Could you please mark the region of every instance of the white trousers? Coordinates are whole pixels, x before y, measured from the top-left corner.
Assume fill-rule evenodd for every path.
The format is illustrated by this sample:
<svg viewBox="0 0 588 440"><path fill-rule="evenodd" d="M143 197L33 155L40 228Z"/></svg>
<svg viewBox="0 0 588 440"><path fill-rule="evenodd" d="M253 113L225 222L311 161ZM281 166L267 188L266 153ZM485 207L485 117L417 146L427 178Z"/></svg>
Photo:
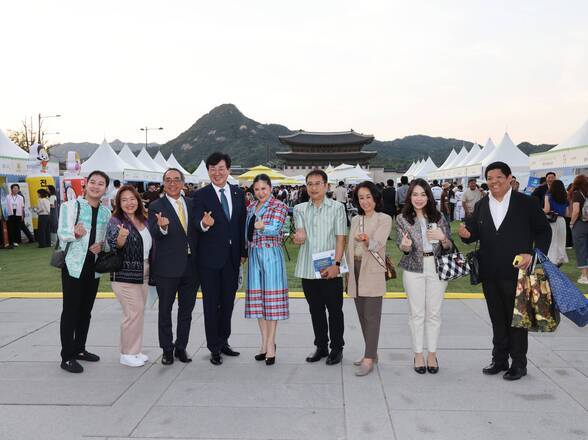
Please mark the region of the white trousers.
<svg viewBox="0 0 588 440"><path fill-rule="evenodd" d="M424 338L425 332L427 337L427 348L429 352L436 352L440 332L441 322L441 311L444 294L448 283L445 281L440 281L435 269L435 261L433 256L423 257L423 273L410 272L405 270L403 273L403 283L405 291L407 295L409 308L409 327L411 332L413 349L415 353L422 353L424 346Z"/></svg>

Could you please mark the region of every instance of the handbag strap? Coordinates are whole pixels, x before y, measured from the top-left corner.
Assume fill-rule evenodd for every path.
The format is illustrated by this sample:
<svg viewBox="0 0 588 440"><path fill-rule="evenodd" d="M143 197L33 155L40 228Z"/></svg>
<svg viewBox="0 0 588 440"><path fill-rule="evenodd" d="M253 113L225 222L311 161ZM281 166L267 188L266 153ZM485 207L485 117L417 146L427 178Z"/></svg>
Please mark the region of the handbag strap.
<svg viewBox="0 0 588 440"><path fill-rule="evenodd" d="M79 219L80 212L81 208L79 200L76 200L76 203L77 211L74 223L74 228L77 223L78 223ZM66 245L65 249L64 251L66 257L70 246L72 242L68 242ZM57 239L56 246L55 250L56 249L58 249L59 243L59 239Z"/></svg>
<svg viewBox="0 0 588 440"><path fill-rule="evenodd" d="M377 252L368 249L368 250L371 254L381 266L385 269L387 268L385 261L382 258ZM364 232L364 216L360 214L360 229L363 234Z"/></svg>

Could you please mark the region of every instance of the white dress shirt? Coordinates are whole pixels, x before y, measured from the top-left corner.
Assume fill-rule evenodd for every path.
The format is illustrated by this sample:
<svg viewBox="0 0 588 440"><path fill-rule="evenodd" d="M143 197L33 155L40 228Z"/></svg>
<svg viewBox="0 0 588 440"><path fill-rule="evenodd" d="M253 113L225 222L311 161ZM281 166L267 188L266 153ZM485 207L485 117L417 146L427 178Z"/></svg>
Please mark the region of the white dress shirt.
<svg viewBox="0 0 588 440"><path fill-rule="evenodd" d="M503 198L501 202L500 202L493 197L491 192L488 193L489 201L489 207L490 211L496 230L499 229L508 211L512 190L510 188Z"/></svg>
<svg viewBox="0 0 588 440"><path fill-rule="evenodd" d="M224 194L226 197L228 203L229 213L229 220L232 215L232 199L230 183L226 182L224 187L219 187L212 183L211 184L215 192L222 207L222 205L220 189L224 189ZM210 227L205 227L200 220L200 225L203 232L207 232Z"/></svg>
<svg viewBox="0 0 588 440"><path fill-rule="evenodd" d="M179 202L183 205L186 222L186 228L188 228L189 222L189 213L184 199L181 195L177 200L170 197L169 197L166 193L165 196L171 204L175 212L178 217L178 219L180 219L177 202ZM164 230L164 229L160 227L160 231L165 235L167 234L167 229Z"/></svg>
<svg viewBox="0 0 588 440"><path fill-rule="evenodd" d="M7 198L7 204L9 213L7 214L9 215L24 216L24 198L22 195L18 194L15 196L11 194Z"/></svg>

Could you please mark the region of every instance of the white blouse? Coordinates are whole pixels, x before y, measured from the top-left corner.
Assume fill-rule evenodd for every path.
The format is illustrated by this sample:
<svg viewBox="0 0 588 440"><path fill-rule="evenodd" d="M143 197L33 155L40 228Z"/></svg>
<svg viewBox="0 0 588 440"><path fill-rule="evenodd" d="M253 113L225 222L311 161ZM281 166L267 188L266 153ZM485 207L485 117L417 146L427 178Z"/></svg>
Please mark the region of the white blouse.
<svg viewBox="0 0 588 440"><path fill-rule="evenodd" d="M147 227L146 227L142 229L144 230L139 231L140 234L143 242L143 250L144 260L147 260L149 256L150 250L152 246L152 238L149 231Z"/></svg>

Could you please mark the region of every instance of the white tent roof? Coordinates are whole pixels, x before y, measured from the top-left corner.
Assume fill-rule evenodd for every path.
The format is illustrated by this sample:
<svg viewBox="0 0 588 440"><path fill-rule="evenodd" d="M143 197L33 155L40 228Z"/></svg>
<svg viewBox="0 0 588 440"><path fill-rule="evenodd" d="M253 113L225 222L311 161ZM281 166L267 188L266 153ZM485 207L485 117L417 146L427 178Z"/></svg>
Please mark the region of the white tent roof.
<svg viewBox="0 0 588 440"><path fill-rule="evenodd" d="M471 165L480 163L489 155L496 149L496 147L491 138L488 138L488 139L485 145L481 151L474 157L470 163Z"/></svg>
<svg viewBox="0 0 588 440"><path fill-rule="evenodd" d="M118 157L130 165L132 169L141 170L145 170L145 165L140 161L137 158L130 149L126 143L118 154Z"/></svg>
<svg viewBox="0 0 588 440"><path fill-rule="evenodd" d="M21 148L10 140L4 133L0 128L0 156L24 159L28 159L28 153Z"/></svg>
<svg viewBox="0 0 588 440"><path fill-rule="evenodd" d="M427 174L430 172L436 171L438 169L430 157L428 157L421 168L415 174L415 176L420 177L426 178Z"/></svg>
<svg viewBox="0 0 588 440"><path fill-rule="evenodd" d="M414 177L421 167L422 168L425 162L423 160L419 160L415 165L413 169L408 173L406 173L410 175Z"/></svg>
<svg viewBox="0 0 588 440"><path fill-rule="evenodd" d="M549 151L557 151L570 148L575 148L588 146L588 119L572 136L571 136L564 141L553 148Z"/></svg>
<svg viewBox="0 0 588 440"><path fill-rule="evenodd" d="M191 175L197 179L198 183L209 183L210 179L208 173L204 160L202 160L197 168ZM238 180L233 177L229 175L228 180L229 183L234 185L239 184ZM170 158L174 156L172 155Z"/></svg>
<svg viewBox="0 0 588 440"><path fill-rule="evenodd" d="M402 174L407 175L408 175L412 173L412 169L413 170L416 168L417 164L418 163L413 161L408 169Z"/></svg>
<svg viewBox="0 0 588 440"><path fill-rule="evenodd" d="M177 160L173 154L174 153L171 153L169 159L168 157L167 163L168 167L177 168L185 174L189 174L182 166Z"/></svg>
<svg viewBox="0 0 588 440"><path fill-rule="evenodd" d="M164 157L160 151L159 150L154 158L154 161L160 166L166 170L170 167Z"/></svg>
<svg viewBox="0 0 588 440"><path fill-rule="evenodd" d="M325 171L327 174L333 171L334 169L334 167L329 163L328 167L325 170Z"/></svg>
<svg viewBox="0 0 588 440"><path fill-rule="evenodd" d="M480 147L476 141L472 147L465 159L462 161L461 166L473 165L477 162L473 162L476 156L482 151Z"/></svg>
<svg viewBox="0 0 588 440"><path fill-rule="evenodd" d="M452 148L451 152L443 163L439 168L440 169L444 169L454 160L457 155L457 154L453 148Z"/></svg>
<svg viewBox="0 0 588 440"><path fill-rule="evenodd" d="M468 154L468 152L464 145L462 148L451 163L447 165L446 169L449 169L457 167L461 162Z"/></svg>
<svg viewBox="0 0 588 440"><path fill-rule="evenodd" d="M143 163L147 170L152 171L163 173L167 168L167 166L164 168L154 161L152 157L147 152L145 148L142 148L137 158L141 163Z"/></svg>
<svg viewBox="0 0 588 440"><path fill-rule="evenodd" d="M366 180L373 181L372 177L363 169L358 165L356 167L350 166L348 168L340 169L335 168L335 170L329 174L329 181L362 181Z"/></svg>
<svg viewBox="0 0 588 440"><path fill-rule="evenodd" d="M81 173L86 174L96 170L101 170L108 174L122 173L126 169L132 169L134 168L122 159L119 158L108 142L104 139L101 144L93 154L85 161L81 164Z"/></svg>
<svg viewBox="0 0 588 440"><path fill-rule="evenodd" d="M516 146L507 133L505 133L503 138L498 146L494 151L485 158L482 162L483 167L485 167L491 163L497 161L501 161L507 163L512 169L524 167L529 167L529 157L525 154Z"/></svg>

